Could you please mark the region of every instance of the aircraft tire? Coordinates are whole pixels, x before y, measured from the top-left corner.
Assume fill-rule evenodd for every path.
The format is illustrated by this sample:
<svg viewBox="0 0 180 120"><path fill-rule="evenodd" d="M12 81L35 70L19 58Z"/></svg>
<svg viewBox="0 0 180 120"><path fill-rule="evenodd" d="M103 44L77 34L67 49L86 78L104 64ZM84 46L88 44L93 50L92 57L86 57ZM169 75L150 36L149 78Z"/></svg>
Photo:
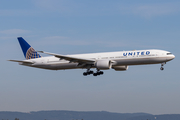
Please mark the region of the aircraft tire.
<svg viewBox="0 0 180 120"><path fill-rule="evenodd" d="M104 74L104 72L102 71L100 71L100 74Z"/></svg>
<svg viewBox="0 0 180 120"><path fill-rule="evenodd" d="M93 76L97 76L97 73L93 73Z"/></svg>
<svg viewBox="0 0 180 120"><path fill-rule="evenodd" d="M163 71L165 69L162 67L159 69Z"/></svg>
<svg viewBox="0 0 180 120"><path fill-rule="evenodd" d="M93 74L95 72L91 71L90 70L90 74Z"/></svg>
<svg viewBox="0 0 180 120"><path fill-rule="evenodd" d="M82 74L85 76L89 75L85 72Z"/></svg>

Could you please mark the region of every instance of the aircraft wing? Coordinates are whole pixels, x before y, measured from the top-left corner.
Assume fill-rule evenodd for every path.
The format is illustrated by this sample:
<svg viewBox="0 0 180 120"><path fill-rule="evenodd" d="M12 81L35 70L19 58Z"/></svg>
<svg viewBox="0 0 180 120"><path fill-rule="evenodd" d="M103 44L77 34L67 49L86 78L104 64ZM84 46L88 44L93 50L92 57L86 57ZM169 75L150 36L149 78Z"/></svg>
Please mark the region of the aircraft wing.
<svg viewBox="0 0 180 120"><path fill-rule="evenodd" d="M9 61L22 63L29 64L33 64L33 62L29 61L16 60L7 60Z"/></svg>
<svg viewBox="0 0 180 120"><path fill-rule="evenodd" d="M93 63L97 60L84 58L72 57L67 55L63 55L52 53L41 51L37 51L39 52L47 54L52 55L58 58L70 61L71 62L84 63Z"/></svg>

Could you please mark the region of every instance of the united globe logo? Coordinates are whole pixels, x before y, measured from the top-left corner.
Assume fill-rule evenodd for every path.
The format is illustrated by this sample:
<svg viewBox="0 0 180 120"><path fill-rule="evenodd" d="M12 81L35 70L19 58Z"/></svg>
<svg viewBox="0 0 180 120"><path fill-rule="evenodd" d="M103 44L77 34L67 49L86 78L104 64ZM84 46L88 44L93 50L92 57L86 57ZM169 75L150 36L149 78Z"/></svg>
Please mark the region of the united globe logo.
<svg viewBox="0 0 180 120"><path fill-rule="evenodd" d="M31 47L27 50L26 55L26 59L31 59L38 58L42 57Z"/></svg>

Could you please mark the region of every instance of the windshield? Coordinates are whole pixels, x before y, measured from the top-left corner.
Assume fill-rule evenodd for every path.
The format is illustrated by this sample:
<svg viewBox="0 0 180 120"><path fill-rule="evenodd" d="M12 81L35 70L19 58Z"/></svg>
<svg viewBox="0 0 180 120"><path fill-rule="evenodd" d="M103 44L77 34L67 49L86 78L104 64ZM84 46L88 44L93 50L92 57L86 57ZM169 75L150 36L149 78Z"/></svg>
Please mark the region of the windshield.
<svg viewBox="0 0 180 120"><path fill-rule="evenodd" d="M172 53L167 53L167 55L172 55Z"/></svg>

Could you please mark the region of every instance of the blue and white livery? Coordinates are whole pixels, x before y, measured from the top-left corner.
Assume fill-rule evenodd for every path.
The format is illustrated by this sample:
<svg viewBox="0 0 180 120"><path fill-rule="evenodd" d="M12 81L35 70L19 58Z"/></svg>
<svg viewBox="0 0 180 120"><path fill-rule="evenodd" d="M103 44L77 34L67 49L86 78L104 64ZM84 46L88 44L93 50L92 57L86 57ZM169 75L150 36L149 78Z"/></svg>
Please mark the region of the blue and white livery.
<svg viewBox="0 0 180 120"><path fill-rule="evenodd" d="M164 70L163 66L169 61L173 60L175 57L173 54L167 51L154 49L144 50L123 51L115 52L92 53L86 54L85 54L63 55L41 51L35 51L22 37L18 37L18 40L23 52L26 59L27 60L8 60L10 61L17 62L21 65L32 67L40 68L44 69L55 70L76 69L86 69L88 70L82 74L85 76L92 74L95 76L103 74L103 71L100 70L108 70L112 68L113 69L117 71L124 71L128 69L128 66L133 65L157 64L161 64L161 70ZM48 54L52 56L46 57L41 57L41 56L38 52ZM92 68L96 68L97 70L98 71L94 72L90 70Z"/></svg>

